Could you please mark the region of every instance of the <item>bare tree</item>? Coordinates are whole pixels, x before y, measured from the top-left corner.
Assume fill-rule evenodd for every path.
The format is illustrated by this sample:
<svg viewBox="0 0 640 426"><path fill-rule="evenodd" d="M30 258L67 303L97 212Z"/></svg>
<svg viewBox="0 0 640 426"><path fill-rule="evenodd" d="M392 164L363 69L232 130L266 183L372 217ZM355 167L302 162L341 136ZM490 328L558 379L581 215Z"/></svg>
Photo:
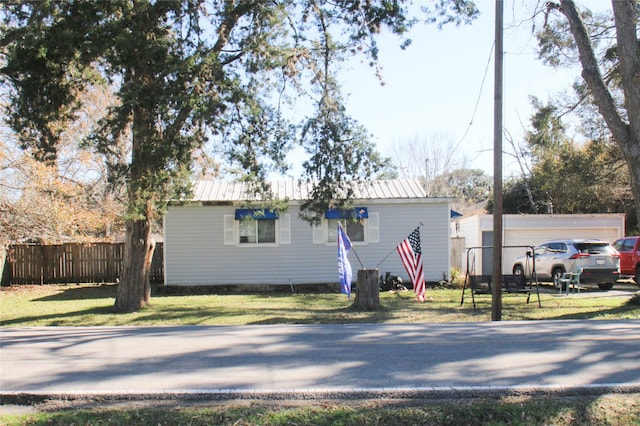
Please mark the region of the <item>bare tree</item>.
<svg viewBox="0 0 640 426"><path fill-rule="evenodd" d="M505 132L505 139L511 147L512 152L508 154L514 157L518 165L520 173L532 211L535 211L536 207L535 201L529 183L529 178L531 175L531 169L527 159L529 156L528 150L515 142L512 136L509 132Z"/></svg>
<svg viewBox="0 0 640 426"><path fill-rule="evenodd" d="M417 177L423 181L428 195L439 195L444 196L448 195L448 188L437 182L435 178L460 167L464 160L458 157L455 143L452 137L443 133L435 133L428 136L416 136L404 141L395 141L392 150L392 160L398 170L398 174L403 177Z"/></svg>
<svg viewBox="0 0 640 426"><path fill-rule="evenodd" d="M0 230L4 244L14 241L28 239L52 242L72 239L86 241L100 239L122 238L124 218L124 206L122 202L122 189L109 183L111 172L106 158L94 152L88 146L79 146L77 141L84 139L91 131L99 112L107 108L115 99L109 86L89 87L83 95L83 107L77 111L77 119L65 128L60 144L56 161L49 165L34 160L31 149L22 149L14 132L6 127L1 127L0 152Z"/></svg>

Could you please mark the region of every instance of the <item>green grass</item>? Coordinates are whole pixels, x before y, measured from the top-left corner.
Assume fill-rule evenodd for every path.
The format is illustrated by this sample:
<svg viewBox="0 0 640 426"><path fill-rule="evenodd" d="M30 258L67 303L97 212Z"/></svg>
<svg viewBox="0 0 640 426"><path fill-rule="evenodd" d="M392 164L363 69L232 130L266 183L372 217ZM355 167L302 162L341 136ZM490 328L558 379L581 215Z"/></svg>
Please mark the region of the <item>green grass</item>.
<svg viewBox="0 0 640 426"><path fill-rule="evenodd" d="M426 303L415 302L412 291L381 293L380 298L383 309L369 312L358 311L344 295L337 293L252 294L152 295L152 305L138 312L129 314L116 314L112 312L116 289L115 285L46 285L2 287L0 291L0 326L46 326L193 325L300 324L339 323L407 323L442 322L477 322L491 320L491 295L476 296L477 309L473 309L470 293L466 292L464 303L460 305L462 289L440 288L428 289ZM504 294L503 300L502 320L595 319L640 319L640 307L630 294L615 296L600 291L584 292L579 295L560 295L543 288L540 308L534 293L528 305L523 294Z"/></svg>
<svg viewBox="0 0 640 426"><path fill-rule="evenodd" d="M347 403L332 401L292 403L258 403L251 401L230 404L136 408L75 409L33 414L0 417L0 423L8 425L229 425L420 425L597 425L630 426L640 425L640 395L607 395L594 397L585 396L560 399L547 397L527 398L522 397L499 400L477 399L461 401L414 401L410 402L384 401L354 401Z"/></svg>

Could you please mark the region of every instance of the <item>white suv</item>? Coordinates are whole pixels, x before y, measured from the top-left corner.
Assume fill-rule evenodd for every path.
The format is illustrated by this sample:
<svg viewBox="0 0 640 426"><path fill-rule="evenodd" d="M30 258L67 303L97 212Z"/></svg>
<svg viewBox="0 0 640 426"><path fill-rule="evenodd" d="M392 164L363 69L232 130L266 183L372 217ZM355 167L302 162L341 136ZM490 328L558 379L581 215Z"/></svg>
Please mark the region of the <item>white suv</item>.
<svg viewBox="0 0 640 426"><path fill-rule="evenodd" d="M565 272L573 272L581 269L580 284L597 284L601 290L610 290L619 277L620 273L620 254L607 242L593 239L576 239L574 240L553 240L544 243L535 248L534 254L528 253L515 259L512 265L512 274L517 275L524 274L527 278L531 277L533 270L533 259L535 259L535 279L541 281L548 281L553 282L557 289L561 285L559 280Z"/></svg>

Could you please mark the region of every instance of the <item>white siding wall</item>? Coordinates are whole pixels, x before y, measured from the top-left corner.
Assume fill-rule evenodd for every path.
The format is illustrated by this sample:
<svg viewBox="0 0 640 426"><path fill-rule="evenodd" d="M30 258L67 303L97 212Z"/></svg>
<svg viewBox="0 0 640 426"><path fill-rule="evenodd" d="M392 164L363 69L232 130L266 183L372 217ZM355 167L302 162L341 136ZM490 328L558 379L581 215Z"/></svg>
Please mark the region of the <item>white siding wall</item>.
<svg viewBox="0 0 640 426"><path fill-rule="evenodd" d="M261 247L229 245L224 245L224 215L234 214L235 208L231 206L215 206L187 207L171 206L164 220L165 254L165 285L277 284L337 283L337 244L313 244L313 228L299 219L297 207L292 206L287 213L291 216L290 244L282 244L276 247ZM358 255L365 269L378 268L382 274L387 271L408 279L395 248L418 224L423 223L421 231L425 276L426 281L437 281L449 275L449 207L447 203L376 204L372 202L365 202L370 214L379 213L379 242L368 244L355 243L349 257L354 273L354 281L361 267L354 253Z"/></svg>

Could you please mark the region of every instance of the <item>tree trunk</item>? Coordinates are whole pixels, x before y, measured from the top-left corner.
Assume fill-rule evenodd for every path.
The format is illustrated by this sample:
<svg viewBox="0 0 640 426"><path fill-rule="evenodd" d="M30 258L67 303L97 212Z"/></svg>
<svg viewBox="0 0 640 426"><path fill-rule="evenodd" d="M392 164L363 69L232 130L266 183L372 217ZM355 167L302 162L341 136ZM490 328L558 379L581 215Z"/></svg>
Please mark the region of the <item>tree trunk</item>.
<svg viewBox="0 0 640 426"><path fill-rule="evenodd" d="M357 284L355 304L358 309L363 310L377 310L381 308L379 297L379 273L378 269L366 270L358 270L357 279Z"/></svg>
<svg viewBox="0 0 640 426"><path fill-rule="evenodd" d="M153 108L156 100L145 97L138 97L133 106L131 137L132 141L129 177L127 185L129 217L126 222L126 227L122 274L115 301L114 311L124 313L138 311L150 303L150 272L155 244L151 239L152 220L155 216L155 195L157 172L154 168L157 154L153 153L160 138L154 129ZM149 68L150 58L141 57L125 74L124 81L134 87L143 87L149 89L154 78L152 70ZM134 2L134 7L141 9L137 12L144 16L144 10L147 6L141 2Z"/></svg>
<svg viewBox="0 0 640 426"><path fill-rule="evenodd" d="M155 243L150 237L151 221L147 218L137 220L128 220L126 224L126 233L123 260L123 272L118 288L114 307L114 311L122 313L136 312L150 303L150 272Z"/></svg>
<svg viewBox="0 0 640 426"><path fill-rule="evenodd" d="M617 140L630 169L632 192L634 196L638 224L640 228L640 47L638 42L637 27L638 17L637 1L629 0L625 1L616 1L612 2L616 26L617 44L624 98L624 103L628 118L629 137Z"/></svg>

